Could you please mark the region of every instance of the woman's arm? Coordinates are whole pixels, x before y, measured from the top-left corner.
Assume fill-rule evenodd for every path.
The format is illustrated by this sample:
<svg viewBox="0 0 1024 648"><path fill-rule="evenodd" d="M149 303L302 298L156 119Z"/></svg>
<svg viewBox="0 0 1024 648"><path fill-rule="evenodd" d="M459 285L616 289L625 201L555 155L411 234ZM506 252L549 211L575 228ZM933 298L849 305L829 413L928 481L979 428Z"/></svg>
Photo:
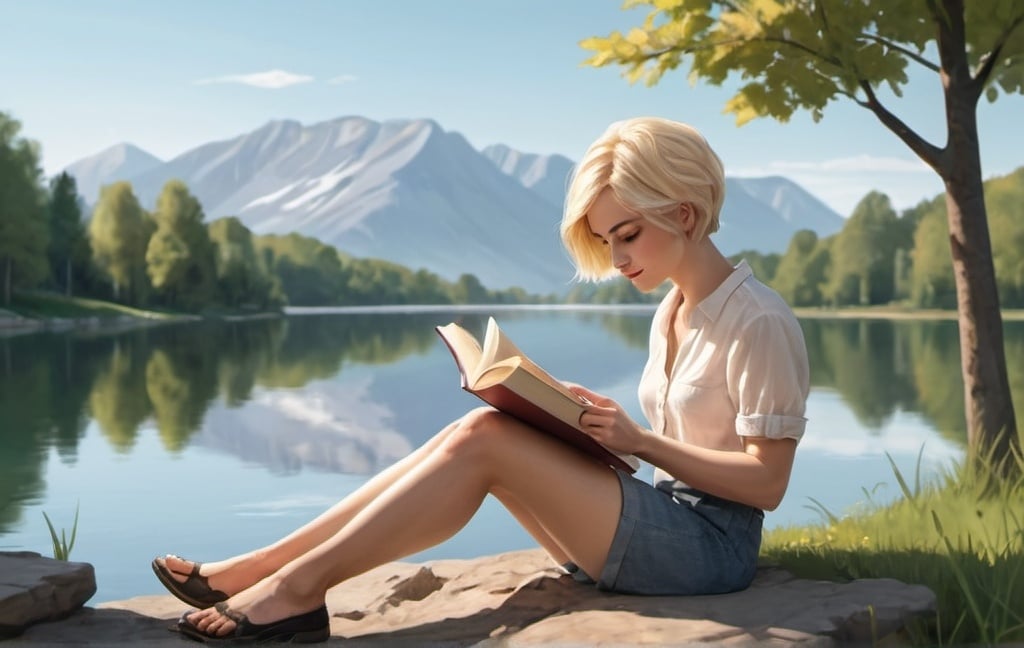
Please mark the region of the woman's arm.
<svg viewBox="0 0 1024 648"><path fill-rule="evenodd" d="M634 455L662 469L690 486L720 497L766 510L774 510L779 504L787 488L797 443L790 438L775 439L747 436L742 437L744 451L713 450L696 446L646 430L631 418L616 401L572 383L569 388L593 402L582 415L580 421L583 430L598 442L615 451Z"/></svg>
<svg viewBox="0 0 1024 648"><path fill-rule="evenodd" d="M684 443L668 437L647 432L635 454L639 457L657 466L694 488L720 497L770 511L778 507L787 488L797 444L794 439L771 439L763 437L743 437L744 451L713 450Z"/></svg>

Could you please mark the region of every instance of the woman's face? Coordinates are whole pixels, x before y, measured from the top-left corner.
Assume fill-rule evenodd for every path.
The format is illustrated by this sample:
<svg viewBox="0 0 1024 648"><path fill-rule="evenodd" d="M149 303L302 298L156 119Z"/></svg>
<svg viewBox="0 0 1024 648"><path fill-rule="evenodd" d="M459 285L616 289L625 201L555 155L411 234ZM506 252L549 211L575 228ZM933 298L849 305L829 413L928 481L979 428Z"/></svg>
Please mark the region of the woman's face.
<svg viewBox="0 0 1024 648"><path fill-rule="evenodd" d="M613 266L641 292L648 292L656 288L667 279L676 277L681 271L686 238L681 234L670 232L652 223L639 214L628 210L620 204L610 188L605 188L598 196L587 215L588 224L593 234L609 247Z"/></svg>

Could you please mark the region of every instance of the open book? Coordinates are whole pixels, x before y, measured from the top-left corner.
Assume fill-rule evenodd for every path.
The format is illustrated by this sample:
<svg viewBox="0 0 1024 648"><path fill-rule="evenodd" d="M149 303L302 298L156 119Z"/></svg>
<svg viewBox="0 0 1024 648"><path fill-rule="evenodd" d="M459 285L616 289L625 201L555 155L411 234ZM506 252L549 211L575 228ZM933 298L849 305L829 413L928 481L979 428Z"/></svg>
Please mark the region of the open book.
<svg viewBox="0 0 1024 648"><path fill-rule="evenodd" d="M501 331L493 318L489 318L482 348L471 333L455 323L437 327L437 331L453 355L460 374L462 388L496 408L564 441L616 468L632 473L638 468L638 461L633 457L614 453L583 432L579 425L579 419L589 402L574 393L523 354Z"/></svg>

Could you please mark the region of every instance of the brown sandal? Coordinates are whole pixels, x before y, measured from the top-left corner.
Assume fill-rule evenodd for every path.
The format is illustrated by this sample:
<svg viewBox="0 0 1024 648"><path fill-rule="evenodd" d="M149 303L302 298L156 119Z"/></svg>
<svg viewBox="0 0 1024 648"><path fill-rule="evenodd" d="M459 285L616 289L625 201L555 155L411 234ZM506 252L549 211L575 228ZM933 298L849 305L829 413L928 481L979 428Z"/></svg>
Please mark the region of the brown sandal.
<svg viewBox="0 0 1024 648"><path fill-rule="evenodd" d="M202 609L207 608L227 599L228 595L224 592L210 588L207 577L199 575L201 563L195 562L185 581L179 581L172 576L181 572L174 572L168 568L164 558L155 558L151 564L154 572L163 585L178 599L194 607Z"/></svg>
<svg viewBox="0 0 1024 648"><path fill-rule="evenodd" d="M223 601L214 606L218 613L234 621L236 625L233 631L222 636L211 635L202 631L187 619L188 613L183 614L177 624L178 631L190 638L201 642L218 643L264 643L279 642L302 643L317 643L327 641L331 636L329 615L326 606L322 606L312 611L267 624L254 624L249 621L245 614L234 611Z"/></svg>

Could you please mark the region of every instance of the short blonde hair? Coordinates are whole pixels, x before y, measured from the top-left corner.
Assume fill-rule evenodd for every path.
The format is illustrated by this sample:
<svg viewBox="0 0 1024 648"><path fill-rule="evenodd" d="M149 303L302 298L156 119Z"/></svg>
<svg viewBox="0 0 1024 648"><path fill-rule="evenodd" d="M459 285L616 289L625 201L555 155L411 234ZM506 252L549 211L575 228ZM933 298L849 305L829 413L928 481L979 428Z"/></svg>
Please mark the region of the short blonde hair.
<svg viewBox="0 0 1024 648"><path fill-rule="evenodd" d="M611 188L617 200L626 208L665 230L682 234L677 216L680 205L689 203L694 209L695 225L691 238L699 240L718 230L720 210L724 200L725 180L721 161L698 131L687 124L654 117L640 117L613 123L588 149L572 174L560 229L563 242L577 268L577 278L584 280L600 280L615 275L609 248L593 235L586 217L597 196L607 187Z"/></svg>

